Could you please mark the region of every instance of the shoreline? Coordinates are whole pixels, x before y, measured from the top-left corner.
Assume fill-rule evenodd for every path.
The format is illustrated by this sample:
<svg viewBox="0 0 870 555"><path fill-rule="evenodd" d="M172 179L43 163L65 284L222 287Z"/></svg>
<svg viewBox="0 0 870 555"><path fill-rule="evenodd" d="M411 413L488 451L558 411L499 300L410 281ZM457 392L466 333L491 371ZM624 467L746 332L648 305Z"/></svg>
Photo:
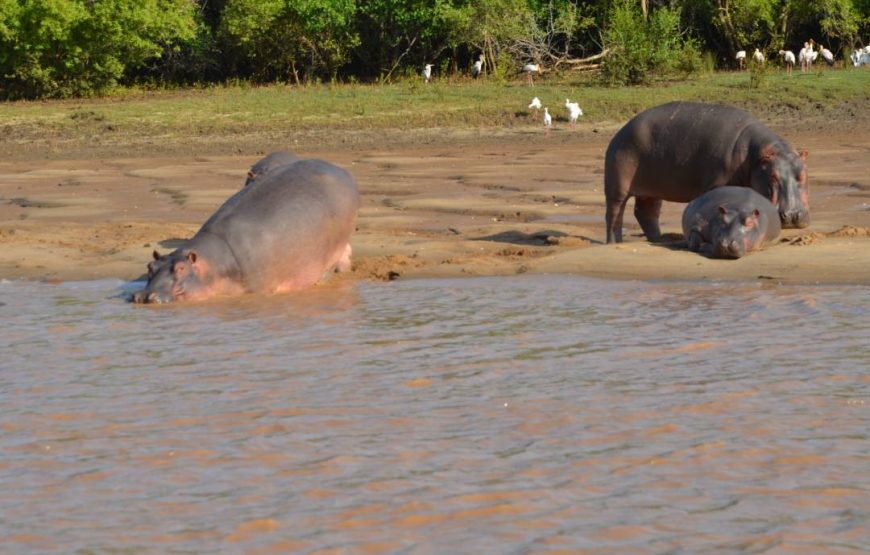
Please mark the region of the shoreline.
<svg viewBox="0 0 870 555"><path fill-rule="evenodd" d="M354 270L342 279L381 280L427 277L491 276L556 273L613 279L670 280L727 280L870 285L870 178L865 169L870 148L847 132L837 133L834 123L824 129L783 135L796 148L808 148L812 223L806 230L788 230L761 251L736 260L712 260L678 247L678 243L649 244L641 236L629 208L625 223L626 243L604 246L603 156L612 132L595 133L590 126L561 127L556 141L539 133L506 140L496 136L470 143L409 144L400 149L296 150L301 157L324 158L350 171L357 179L363 200L352 239ZM241 187L249 166L261 156L182 155L173 157L122 157L67 160L3 160L0 166L0 278L62 281L113 278L133 280L141 276L152 251L168 252L190 237L226 198ZM683 204L665 203L661 219L662 231L678 242Z"/></svg>

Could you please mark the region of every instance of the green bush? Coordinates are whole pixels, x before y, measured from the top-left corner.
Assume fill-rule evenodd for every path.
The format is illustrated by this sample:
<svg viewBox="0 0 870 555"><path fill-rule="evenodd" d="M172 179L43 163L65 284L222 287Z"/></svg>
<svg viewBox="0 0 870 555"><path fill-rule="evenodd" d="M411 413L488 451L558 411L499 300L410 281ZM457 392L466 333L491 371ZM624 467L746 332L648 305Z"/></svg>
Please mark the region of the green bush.
<svg viewBox="0 0 870 555"><path fill-rule="evenodd" d="M192 39L196 34L195 7L189 0L1 0L0 5L0 76L0 97L9 99L22 98L85 96L103 91L115 85L127 69L141 64L149 58L159 57L167 46L176 41Z"/></svg>
<svg viewBox="0 0 870 555"><path fill-rule="evenodd" d="M700 70L703 65L697 42L682 35L680 31L680 14L678 10L659 8L644 18L637 4L627 0L616 0L610 10L603 38L605 46L610 50L602 65L602 77L608 84L644 84L654 76L664 76L680 73L692 73Z"/></svg>

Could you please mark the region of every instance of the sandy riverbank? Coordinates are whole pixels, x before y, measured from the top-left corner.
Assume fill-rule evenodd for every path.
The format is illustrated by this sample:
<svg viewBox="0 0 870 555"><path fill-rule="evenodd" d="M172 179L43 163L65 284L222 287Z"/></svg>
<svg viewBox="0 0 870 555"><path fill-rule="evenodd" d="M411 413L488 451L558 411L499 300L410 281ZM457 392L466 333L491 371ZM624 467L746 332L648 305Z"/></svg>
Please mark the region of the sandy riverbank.
<svg viewBox="0 0 870 555"><path fill-rule="evenodd" d="M563 129L549 137L503 137L454 143L448 140L389 149L361 148L349 151L298 149L300 156L325 158L348 169L356 176L364 199L352 245L355 253L353 279L382 279L430 276L503 275L531 272L564 273L631 279L771 279L785 282L870 284L870 142L832 127L828 130L782 132L795 147L808 149L813 224L806 230L786 230L777 243L737 261L710 260L681 248L677 236L672 244L652 245L644 240L631 214L626 215L627 243L604 246L603 154L613 130ZM204 220L243 183L246 170L259 156L184 156L172 157L93 158L66 160L7 160L0 163L0 278L72 280L114 277L133 280L141 275L152 250L168 251L195 233ZM664 233L679 234L682 204L666 203L661 220Z"/></svg>

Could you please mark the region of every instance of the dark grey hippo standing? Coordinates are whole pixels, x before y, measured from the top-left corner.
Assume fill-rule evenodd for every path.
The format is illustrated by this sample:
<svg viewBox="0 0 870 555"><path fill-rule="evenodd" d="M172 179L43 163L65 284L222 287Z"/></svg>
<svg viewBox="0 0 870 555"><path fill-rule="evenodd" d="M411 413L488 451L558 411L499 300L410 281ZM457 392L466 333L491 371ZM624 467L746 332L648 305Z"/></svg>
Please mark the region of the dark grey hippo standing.
<svg viewBox="0 0 870 555"><path fill-rule="evenodd" d="M707 255L714 258L739 258L754 250L760 249L764 243L774 240L781 233L781 225L777 210L771 202L753 190L745 187L726 186L714 188L690 202L682 214L682 226L689 250Z"/></svg>
<svg viewBox="0 0 870 555"><path fill-rule="evenodd" d="M806 151L799 153L777 134L745 111L724 105L684 102L670 102L647 110L637 115L618 131L609 144L605 158L605 180L607 243L621 242L624 211L629 198L635 196L635 216L648 240L654 241L660 238L659 217L663 201L688 202L713 188L725 186L749 187L768 199L777 207L783 227L806 227L809 223L809 192L805 162L808 155Z"/></svg>
<svg viewBox="0 0 870 555"><path fill-rule="evenodd" d="M269 154L252 165L247 175L245 186L252 184L255 180L269 172L286 165L291 164L299 160L294 154L284 151L276 151Z"/></svg>
<svg viewBox="0 0 870 555"><path fill-rule="evenodd" d="M213 296L255 292L278 292L298 290L314 284L329 270L343 271L350 268L351 247L349 243L360 201L355 179L343 169L321 160L298 160L267 172L229 198L204 224L194 237L172 253L162 256L154 251L154 261L148 264L148 281L145 287L132 295L132 301L142 303L205 299Z"/></svg>

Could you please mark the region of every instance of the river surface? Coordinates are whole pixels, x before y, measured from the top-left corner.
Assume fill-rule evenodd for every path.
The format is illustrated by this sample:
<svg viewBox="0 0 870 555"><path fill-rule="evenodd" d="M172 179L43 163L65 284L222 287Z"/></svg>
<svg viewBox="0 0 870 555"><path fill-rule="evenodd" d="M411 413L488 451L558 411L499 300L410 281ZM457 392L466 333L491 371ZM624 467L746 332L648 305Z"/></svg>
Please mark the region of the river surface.
<svg viewBox="0 0 870 555"><path fill-rule="evenodd" d="M870 287L784 286L771 283L673 283L615 282L566 276L515 277L330 284L301 294L155 307L133 306L121 299L131 285L116 281L65 283L0 281L0 553L130 554L147 553L518 553L867 553L870 549Z"/></svg>

